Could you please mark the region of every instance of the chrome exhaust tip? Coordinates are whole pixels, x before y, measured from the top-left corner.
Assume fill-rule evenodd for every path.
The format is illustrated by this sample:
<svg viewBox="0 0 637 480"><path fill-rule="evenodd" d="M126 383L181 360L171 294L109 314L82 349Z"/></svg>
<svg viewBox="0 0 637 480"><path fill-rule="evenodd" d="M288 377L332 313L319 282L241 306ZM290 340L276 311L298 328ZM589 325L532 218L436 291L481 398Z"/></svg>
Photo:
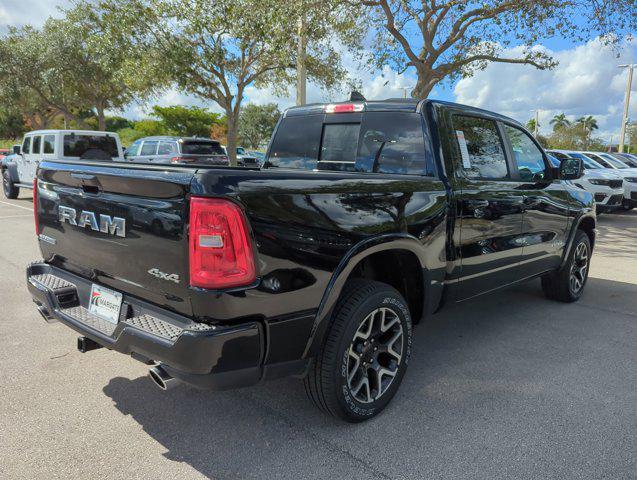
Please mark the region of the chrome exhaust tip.
<svg viewBox="0 0 637 480"><path fill-rule="evenodd" d="M165 391L173 388L179 384L179 381L171 376L160 365L154 367L149 370L149 374L154 383L161 389Z"/></svg>

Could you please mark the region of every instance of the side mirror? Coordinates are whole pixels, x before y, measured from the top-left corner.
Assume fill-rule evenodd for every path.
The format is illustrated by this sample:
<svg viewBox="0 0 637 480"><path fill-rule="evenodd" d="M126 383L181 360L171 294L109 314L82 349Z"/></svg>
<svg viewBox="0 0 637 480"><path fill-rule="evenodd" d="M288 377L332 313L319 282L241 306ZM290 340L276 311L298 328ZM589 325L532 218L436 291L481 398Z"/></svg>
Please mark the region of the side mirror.
<svg viewBox="0 0 637 480"><path fill-rule="evenodd" d="M584 172L584 164L582 159L574 158L563 159L559 168L559 178L563 180L575 180L581 178Z"/></svg>
<svg viewBox="0 0 637 480"><path fill-rule="evenodd" d="M13 147L13 153L19 155L21 154L21 147L20 145L16 145L14 146Z"/></svg>

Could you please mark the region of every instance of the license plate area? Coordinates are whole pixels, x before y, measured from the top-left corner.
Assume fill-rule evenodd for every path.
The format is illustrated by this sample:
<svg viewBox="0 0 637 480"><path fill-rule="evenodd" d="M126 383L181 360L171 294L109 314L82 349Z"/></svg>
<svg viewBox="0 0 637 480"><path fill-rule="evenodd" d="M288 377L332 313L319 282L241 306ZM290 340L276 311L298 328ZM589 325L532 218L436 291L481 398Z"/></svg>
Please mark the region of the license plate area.
<svg viewBox="0 0 637 480"><path fill-rule="evenodd" d="M91 290L89 301L89 312L97 316L114 324L118 324L123 297L121 293L111 290L99 285L93 284Z"/></svg>

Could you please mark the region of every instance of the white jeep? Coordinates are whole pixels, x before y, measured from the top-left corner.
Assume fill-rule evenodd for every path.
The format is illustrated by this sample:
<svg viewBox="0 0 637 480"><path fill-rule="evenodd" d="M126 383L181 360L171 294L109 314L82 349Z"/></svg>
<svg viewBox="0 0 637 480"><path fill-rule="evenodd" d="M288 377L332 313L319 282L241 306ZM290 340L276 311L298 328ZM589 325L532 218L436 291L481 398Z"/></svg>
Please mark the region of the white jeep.
<svg viewBox="0 0 637 480"><path fill-rule="evenodd" d="M5 196L10 199L17 198L20 188L32 189L36 171L41 161L70 160L113 161L124 161L123 151L119 137L116 133L97 131L71 130L41 130L30 132L26 134L20 147L14 147L14 154L6 158L2 165L3 188Z"/></svg>

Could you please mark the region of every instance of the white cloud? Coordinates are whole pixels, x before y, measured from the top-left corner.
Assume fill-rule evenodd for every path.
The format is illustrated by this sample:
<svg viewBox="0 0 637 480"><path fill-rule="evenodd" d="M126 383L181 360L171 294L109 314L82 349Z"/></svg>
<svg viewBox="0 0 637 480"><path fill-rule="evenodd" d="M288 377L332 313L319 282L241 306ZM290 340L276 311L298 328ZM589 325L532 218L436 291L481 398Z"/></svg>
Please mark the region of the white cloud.
<svg viewBox="0 0 637 480"><path fill-rule="evenodd" d="M541 132L550 133L550 120L554 115L564 112L571 120L584 115L593 115L598 120L599 130L594 134L607 140L614 134L614 141L618 140L627 74L626 70L617 68L618 64L637 62L637 42L625 43L618 59L615 51L595 40L574 48L551 53L559 62L559 66L550 71L541 71L529 66L493 63L473 77L459 80L453 91L457 102L492 110L510 116L523 123L533 116L532 109L541 109L540 118ZM637 82L634 81L630 114L634 120L637 116ZM507 51L512 55L519 54L519 48Z"/></svg>
<svg viewBox="0 0 637 480"><path fill-rule="evenodd" d="M36 26L41 26L49 16L59 16L58 7L69 7L71 3L69 0L2 0L2 5L0 5L0 31L4 30L9 26L19 26L29 24Z"/></svg>

